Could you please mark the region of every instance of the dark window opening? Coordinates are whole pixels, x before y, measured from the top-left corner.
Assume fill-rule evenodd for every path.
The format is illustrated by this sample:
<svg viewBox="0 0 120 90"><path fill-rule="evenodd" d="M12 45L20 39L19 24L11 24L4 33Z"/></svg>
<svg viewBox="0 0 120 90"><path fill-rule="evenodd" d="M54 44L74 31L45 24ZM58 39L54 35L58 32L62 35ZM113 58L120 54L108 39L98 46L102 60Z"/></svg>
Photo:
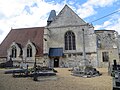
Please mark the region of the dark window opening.
<svg viewBox="0 0 120 90"><path fill-rule="evenodd" d="M11 56L12 58L16 58L17 54L17 51L16 46L12 46Z"/></svg>
<svg viewBox="0 0 120 90"><path fill-rule="evenodd" d="M108 62L109 60L109 53L107 52L102 52L103 63L104 62Z"/></svg>
<svg viewBox="0 0 120 90"><path fill-rule="evenodd" d="M32 49L31 45L28 45L27 50L27 57L32 57Z"/></svg>
<svg viewBox="0 0 120 90"><path fill-rule="evenodd" d="M69 31L67 33L66 31L65 38L65 50L76 50L76 45L75 38L75 34L73 32Z"/></svg>

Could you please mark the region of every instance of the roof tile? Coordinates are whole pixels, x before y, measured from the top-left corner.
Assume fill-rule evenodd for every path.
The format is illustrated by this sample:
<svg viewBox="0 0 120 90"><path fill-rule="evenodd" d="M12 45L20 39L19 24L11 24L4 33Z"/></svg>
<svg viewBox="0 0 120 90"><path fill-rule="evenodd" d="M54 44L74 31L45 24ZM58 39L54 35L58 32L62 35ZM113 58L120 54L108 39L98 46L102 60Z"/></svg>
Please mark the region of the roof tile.
<svg viewBox="0 0 120 90"><path fill-rule="evenodd" d="M24 28L16 29L12 29L0 45L0 57L6 57L7 55L7 50L13 42L15 42L19 44L23 47L25 47L25 46L27 43L29 39L32 43L34 43L37 48L37 54L35 55L39 56L43 56L43 41L44 27L34 27L32 28Z"/></svg>

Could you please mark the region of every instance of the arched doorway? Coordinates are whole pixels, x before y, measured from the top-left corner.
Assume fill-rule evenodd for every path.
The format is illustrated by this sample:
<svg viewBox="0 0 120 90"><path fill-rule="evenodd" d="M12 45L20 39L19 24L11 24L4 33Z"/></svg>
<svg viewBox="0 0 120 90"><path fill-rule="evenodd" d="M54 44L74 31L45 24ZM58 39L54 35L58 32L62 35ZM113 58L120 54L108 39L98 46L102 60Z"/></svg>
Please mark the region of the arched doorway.
<svg viewBox="0 0 120 90"><path fill-rule="evenodd" d="M54 67L59 67L59 58L54 58Z"/></svg>

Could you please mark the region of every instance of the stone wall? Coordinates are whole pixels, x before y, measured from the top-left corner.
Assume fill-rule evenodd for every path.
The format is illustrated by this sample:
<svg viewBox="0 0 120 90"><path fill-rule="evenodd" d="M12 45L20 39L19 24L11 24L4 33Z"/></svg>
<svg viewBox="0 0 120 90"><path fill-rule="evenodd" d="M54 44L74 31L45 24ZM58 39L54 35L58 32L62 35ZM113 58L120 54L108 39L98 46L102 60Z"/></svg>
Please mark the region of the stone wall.
<svg viewBox="0 0 120 90"><path fill-rule="evenodd" d="M117 32L113 30L96 30L97 39L98 43L97 44L98 48L97 49L98 53L97 56L98 54L99 67L108 67L109 64L113 64L113 60L117 60L118 64L120 62L119 59L119 54L118 50L119 52L118 39L116 37L118 36L115 36L119 34L116 34ZM102 52L108 52L109 54L109 61L107 62L103 62L103 59Z"/></svg>
<svg viewBox="0 0 120 90"><path fill-rule="evenodd" d="M44 36L45 40L43 41L44 43L44 54L49 54L49 49L52 48L57 48L61 47L63 48L63 52L65 56L64 58L64 55L61 59L64 63L65 67L71 67L76 66L77 62L80 62L83 58L84 57L80 54L83 54L83 33L84 33L85 43L85 51L86 53L90 53L90 55L87 55L87 59L90 59L91 57L93 65L95 66L97 65L96 62L97 58L96 51L97 53L96 42L96 36L94 32L94 29L92 25L90 25L84 21L77 15L67 6L65 6L55 19L56 20L52 21L50 25L45 27ZM65 50L65 33L68 31L72 31L75 35L76 46L76 50ZM84 32L83 31L84 28ZM70 58L69 56L70 54ZM51 59L50 57L49 59ZM93 53L95 54L92 54Z"/></svg>

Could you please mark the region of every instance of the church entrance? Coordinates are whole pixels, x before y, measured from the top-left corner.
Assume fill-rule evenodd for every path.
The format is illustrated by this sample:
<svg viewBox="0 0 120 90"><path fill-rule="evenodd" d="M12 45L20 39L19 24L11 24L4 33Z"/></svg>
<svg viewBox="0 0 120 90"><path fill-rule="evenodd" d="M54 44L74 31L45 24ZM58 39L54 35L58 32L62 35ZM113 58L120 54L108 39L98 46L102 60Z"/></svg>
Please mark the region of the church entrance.
<svg viewBox="0 0 120 90"><path fill-rule="evenodd" d="M59 58L54 58L54 67L59 67Z"/></svg>

